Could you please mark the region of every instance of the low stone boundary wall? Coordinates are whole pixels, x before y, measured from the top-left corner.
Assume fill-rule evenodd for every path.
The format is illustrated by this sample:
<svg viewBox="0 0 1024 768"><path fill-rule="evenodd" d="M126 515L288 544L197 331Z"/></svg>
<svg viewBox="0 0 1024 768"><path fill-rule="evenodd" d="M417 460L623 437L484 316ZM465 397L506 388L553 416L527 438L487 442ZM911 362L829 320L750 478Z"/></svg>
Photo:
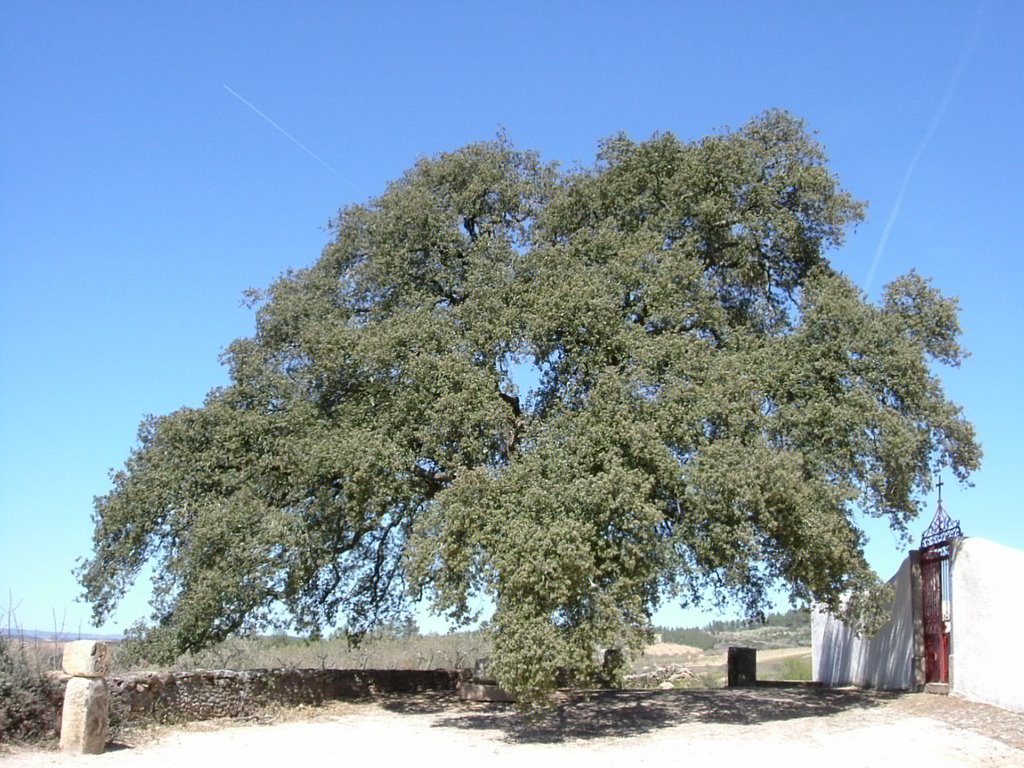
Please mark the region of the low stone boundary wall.
<svg viewBox="0 0 1024 768"><path fill-rule="evenodd" d="M650 689L676 687L671 684L675 681L685 681L695 678L695 674L688 668L682 665L674 664L664 667L657 667L656 669L624 676L623 681L624 687L628 689Z"/></svg>
<svg viewBox="0 0 1024 768"><path fill-rule="evenodd" d="M471 673L448 670L399 670L263 669L238 671L153 672L106 678L110 694L110 716L113 725L151 721L176 722L251 715L267 705L315 705L334 700L350 700L385 694L411 694L425 692L453 692Z"/></svg>

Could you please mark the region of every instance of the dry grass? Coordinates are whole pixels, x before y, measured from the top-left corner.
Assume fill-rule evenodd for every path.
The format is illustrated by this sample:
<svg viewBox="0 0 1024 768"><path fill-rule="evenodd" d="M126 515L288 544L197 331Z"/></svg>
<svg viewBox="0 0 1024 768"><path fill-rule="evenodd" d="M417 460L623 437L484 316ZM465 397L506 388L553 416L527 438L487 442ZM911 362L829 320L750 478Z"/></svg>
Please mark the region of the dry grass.
<svg viewBox="0 0 1024 768"><path fill-rule="evenodd" d="M366 669L451 669L472 668L477 659L490 655L490 645L485 635L479 632L466 632L443 635L417 635L401 637L385 632L368 635L357 645L342 637L312 641L282 635L232 638L201 652L180 656L170 668L176 671L188 671L198 669L263 669L267 668ZM144 659L126 658L116 646L113 655L114 674L154 668Z"/></svg>

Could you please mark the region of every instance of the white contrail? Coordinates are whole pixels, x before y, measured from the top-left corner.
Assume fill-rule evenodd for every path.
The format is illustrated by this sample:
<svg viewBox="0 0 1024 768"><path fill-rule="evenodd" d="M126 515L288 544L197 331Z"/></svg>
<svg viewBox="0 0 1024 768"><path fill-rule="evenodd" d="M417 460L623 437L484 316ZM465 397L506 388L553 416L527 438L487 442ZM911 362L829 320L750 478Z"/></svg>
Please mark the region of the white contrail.
<svg viewBox="0 0 1024 768"><path fill-rule="evenodd" d="M363 193L356 185L304 144L279 125L263 112L230 87L224 83L223 87L231 94L310 156L330 172L361 194Z"/></svg>
<svg viewBox="0 0 1024 768"><path fill-rule="evenodd" d="M892 230L900 212L905 194L918 164L943 119L977 43L984 15L982 7L979 11L974 27L966 42L952 75L924 136L918 145L906 169L895 201L884 228L867 276L864 287L865 294L870 291Z"/></svg>

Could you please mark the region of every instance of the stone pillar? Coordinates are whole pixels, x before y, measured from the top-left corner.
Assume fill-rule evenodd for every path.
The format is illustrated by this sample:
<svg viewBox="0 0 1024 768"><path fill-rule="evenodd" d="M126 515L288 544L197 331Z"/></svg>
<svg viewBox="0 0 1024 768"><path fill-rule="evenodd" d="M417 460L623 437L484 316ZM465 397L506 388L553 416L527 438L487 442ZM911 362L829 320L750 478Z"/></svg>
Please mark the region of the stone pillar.
<svg viewBox="0 0 1024 768"><path fill-rule="evenodd" d="M104 678L109 672L109 658L107 644L100 642L84 640L71 642L65 645L63 657L63 670L72 677L67 683L63 707L60 744L63 751L81 754L99 754L103 752L109 735L109 693Z"/></svg>
<svg viewBox="0 0 1024 768"><path fill-rule="evenodd" d="M728 663L728 687L751 686L756 686L756 649L744 647L729 647L727 659Z"/></svg>
<svg viewBox="0 0 1024 768"><path fill-rule="evenodd" d="M625 658L622 649L618 647L611 647L603 649L602 660L602 675L608 680L615 680L625 666Z"/></svg>
<svg viewBox="0 0 1024 768"><path fill-rule="evenodd" d="M910 565L910 582L912 625L912 690L919 692L924 689L926 679L925 666L925 647L923 617L923 591L920 550L910 550L908 557Z"/></svg>

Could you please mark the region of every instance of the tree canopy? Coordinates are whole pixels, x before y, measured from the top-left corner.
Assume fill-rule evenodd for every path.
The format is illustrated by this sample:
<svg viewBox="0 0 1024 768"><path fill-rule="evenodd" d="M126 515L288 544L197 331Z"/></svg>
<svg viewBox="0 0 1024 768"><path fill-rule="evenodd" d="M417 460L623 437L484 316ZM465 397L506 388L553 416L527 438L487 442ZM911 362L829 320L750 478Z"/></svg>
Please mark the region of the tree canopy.
<svg viewBox="0 0 1024 768"><path fill-rule="evenodd" d="M457 623L472 620L476 597L491 602L496 674L513 691L537 691L553 686L560 668L580 677L592 673L597 643L640 647L661 601L737 600L752 614L767 606L769 589L782 587L797 604L813 600L837 608L841 594L872 584L857 514L883 517L902 534L941 467L965 481L981 457L971 426L945 394L931 366L961 362L957 305L914 272L893 281L874 304L825 258L863 214L863 206L839 186L820 146L798 118L773 110L738 128L689 142L664 133L638 143L621 134L603 142L593 167L563 171L501 138L421 160L376 199L341 210L320 259L254 294L256 332L225 349L231 384L211 391L203 406L147 419L111 491L95 501L94 553L77 571L97 621L105 619L148 561L156 562L151 638L171 653L200 648L230 634L282 624L310 632L344 623L355 632L391 620L420 597Z"/></svg>

